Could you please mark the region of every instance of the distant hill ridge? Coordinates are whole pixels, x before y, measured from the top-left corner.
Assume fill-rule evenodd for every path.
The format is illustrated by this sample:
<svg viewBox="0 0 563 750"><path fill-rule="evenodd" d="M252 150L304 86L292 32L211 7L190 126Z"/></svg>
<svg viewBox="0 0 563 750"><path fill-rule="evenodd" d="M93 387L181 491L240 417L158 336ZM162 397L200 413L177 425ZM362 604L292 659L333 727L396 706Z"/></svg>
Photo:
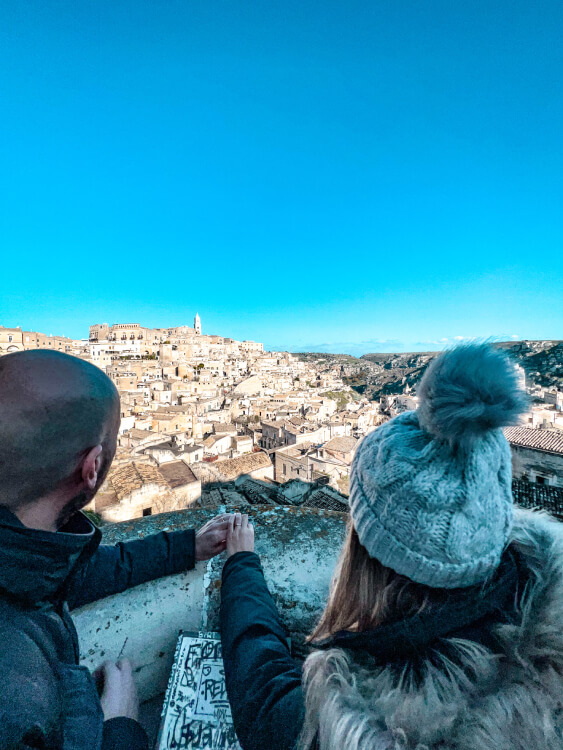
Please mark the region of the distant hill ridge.
<svg viewBox="0 0 563 750"><path fill-rule="evenodd" d="M497 342L493 342L492 346L510 351L515 354L531 354L543 351L557 346L563 344L563 340L550 340L528 340ZM401 356L407 356L426 355L435 356L441 352L429 350L430 351L402 352L393 353L387 352L382 352L366 353L357 359L384 358L391 358ZM343 356L341 355L330 355L333 356Z"/></svg>
<svg viewBox="0 0 563 750"><path fill-rule="evenodd" d="M318 353L309 353L299 354L301 358L325 364L327 368L339 365L344 376L344 381L359 393L371 399L378 399L380 396L403 393L407 387L415 388L429 363L438 355L439 351L425 351L427 352L369 353L357 358L350 355ZM563 388L563 340L523 340L519 341L494 342L493 346L506 350L525 370L529 378L539 386Z"/></svg>

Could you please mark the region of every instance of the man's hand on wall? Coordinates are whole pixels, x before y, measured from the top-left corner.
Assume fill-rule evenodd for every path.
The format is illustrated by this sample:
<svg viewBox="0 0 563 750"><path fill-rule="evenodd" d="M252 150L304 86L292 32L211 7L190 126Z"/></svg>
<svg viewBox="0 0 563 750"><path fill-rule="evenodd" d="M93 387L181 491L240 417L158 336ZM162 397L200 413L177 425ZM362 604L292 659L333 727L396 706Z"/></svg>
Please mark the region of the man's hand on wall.
<svg viewBox="0 0 563 750"><path fill-rule="evenodd" d="M105 721L119 717L127 717L138 721L139 702L131 664L126 658L116 663L107 661L97 670L95 677L101 689L101 695L100 699Z"/></svg>
<svg viewBox="0 0 563 750"><path fill-rule="evenodd" d="M226 538L230 515L219 515L209 521L196 533L195 544L195 555L196 561L203 561L208 560L224 551L226 547Z"/></svg>

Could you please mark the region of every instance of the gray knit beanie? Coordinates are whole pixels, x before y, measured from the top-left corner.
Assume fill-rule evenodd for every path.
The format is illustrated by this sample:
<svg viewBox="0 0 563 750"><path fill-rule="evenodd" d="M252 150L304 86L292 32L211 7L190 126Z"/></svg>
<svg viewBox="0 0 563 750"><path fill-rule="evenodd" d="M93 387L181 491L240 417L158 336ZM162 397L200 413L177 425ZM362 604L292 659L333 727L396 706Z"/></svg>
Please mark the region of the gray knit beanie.
<svg viewBox="0 0 563 750"><path fill-rule="evenodd" d="M370 555L388 567L416 582L437 588L459 588L474 585L486 579L496 570L509 537L513 516L511 450L501 428L517 422L519 416L527 407L527 397L518 387L516 369L504 353L485 344L468 344L446 351L431 362L419 386L419 409L399 415L367 435L358 448L352 465L350 501L351 516L360 541Z"/></svg>

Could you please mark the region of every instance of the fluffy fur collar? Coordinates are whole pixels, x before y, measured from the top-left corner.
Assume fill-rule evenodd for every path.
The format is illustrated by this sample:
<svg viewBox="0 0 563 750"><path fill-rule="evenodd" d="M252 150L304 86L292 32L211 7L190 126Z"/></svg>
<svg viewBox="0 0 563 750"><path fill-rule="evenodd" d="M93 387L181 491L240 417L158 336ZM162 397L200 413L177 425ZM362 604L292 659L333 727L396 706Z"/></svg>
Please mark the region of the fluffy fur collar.
<svg viewBox="0 0 563 750"><path fill-rule="evenodd" d="M496 653L475 642L458 638L443 638L430 652L416 674L407 661L401 666L376 666L367 659L338 648L312 653L305 662L304 677L307 711L301 742L303 747L310 747L317 735L321 750L537 750L563 750L563 525L543 513L517 510L512 541L530 571L529 581L520 600L517 623L493 626L501 648Z"/></svg>

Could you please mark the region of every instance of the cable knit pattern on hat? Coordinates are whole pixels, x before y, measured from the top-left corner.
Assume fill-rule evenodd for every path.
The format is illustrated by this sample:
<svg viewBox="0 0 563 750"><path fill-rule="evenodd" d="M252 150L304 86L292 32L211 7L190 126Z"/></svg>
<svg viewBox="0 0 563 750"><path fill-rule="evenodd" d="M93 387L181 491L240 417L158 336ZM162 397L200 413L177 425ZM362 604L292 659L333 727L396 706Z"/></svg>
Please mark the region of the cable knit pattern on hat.
<svg viewBox="0 0 563 750"><path fill-rule="evenodd" d="M351 515L360 540L370 555L397 572L419 583L438 588L462 588L482 582L496 570L510 533L513 515L511 452L501 427L515 422L526 406L526 396L518 389L514 367L505 354L485 344L461 346L443 353L429 367L419 388L421 402L418 411L401 414L368 435L359 446L352 465L350 501Z"/></svg>

